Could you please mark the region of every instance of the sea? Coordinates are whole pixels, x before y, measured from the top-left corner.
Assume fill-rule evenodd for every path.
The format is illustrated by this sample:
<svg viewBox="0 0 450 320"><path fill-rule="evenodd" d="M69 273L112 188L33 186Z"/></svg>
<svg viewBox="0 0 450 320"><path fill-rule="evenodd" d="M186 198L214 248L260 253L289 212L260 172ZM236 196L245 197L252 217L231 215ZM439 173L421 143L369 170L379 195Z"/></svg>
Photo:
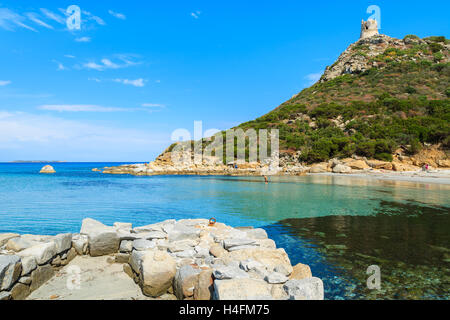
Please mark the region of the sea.
<svg viewBox="0 0 450 320"><path fill-rule="evenodd" d="M446 300L450 298L450 186L441 184L378 180L356 177L320 175L299 177L270 177L270 183L265 185L263 177L198 176L148 176L108 175L92 171L92 169L119 165L123 163L53 163L56 174L38 174L44 163L0 163L0 233L13 232L23 234L56 235L60 233L79 232L82 220L89 217L110 225L116 222L131 222L135 227L169 219L214 218L218 221L236 227L264 228L277 245L288 253L292 264L302 263L310 265L313 275L323 279L326 299L335 300L419 299Z"/></svg>

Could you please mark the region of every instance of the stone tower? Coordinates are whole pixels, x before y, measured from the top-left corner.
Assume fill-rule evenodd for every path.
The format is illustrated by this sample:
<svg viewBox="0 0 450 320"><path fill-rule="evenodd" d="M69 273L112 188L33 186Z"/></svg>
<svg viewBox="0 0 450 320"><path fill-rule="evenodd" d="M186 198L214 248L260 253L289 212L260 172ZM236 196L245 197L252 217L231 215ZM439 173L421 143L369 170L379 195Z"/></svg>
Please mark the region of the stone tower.
<svg viewBox="0 0 450 320"><path fill-rule="evenodd" d="M362 20L361 31L360 39L362 39L374 36L375 35L379 34L378 29L377 21L373 19L368 19L368 21L366 21Z"/></svg>

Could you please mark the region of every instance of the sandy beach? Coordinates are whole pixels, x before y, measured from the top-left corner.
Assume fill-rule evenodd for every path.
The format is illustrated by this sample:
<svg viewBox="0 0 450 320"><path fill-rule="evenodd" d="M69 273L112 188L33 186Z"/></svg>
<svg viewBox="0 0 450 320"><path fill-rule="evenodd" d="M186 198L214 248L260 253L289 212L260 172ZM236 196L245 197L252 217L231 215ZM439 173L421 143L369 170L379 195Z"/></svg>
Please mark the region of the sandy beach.
<svg viewBox="0 0 450 320"><path fill-rule="evenodd" d="M348 174L330 173L312 173L308 175L327 176L334 176L351 177L369 179L391 181L395 181L410 182L427 184L432 183L437 184L450 185L450 170L432 170L428 172L424 172L422 170L418 171L399 172L387 171L377 171L357 172Z"/></svg>

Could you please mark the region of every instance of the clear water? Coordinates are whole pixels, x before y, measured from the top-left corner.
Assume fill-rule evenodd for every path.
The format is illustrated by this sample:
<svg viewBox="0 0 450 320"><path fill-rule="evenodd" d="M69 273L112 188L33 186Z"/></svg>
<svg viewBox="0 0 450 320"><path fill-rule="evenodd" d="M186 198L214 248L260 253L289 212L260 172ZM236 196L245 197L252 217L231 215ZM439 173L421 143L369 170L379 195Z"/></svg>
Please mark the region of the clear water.
<svg viewBox="0 0 450 320"><path fill-rule="evenodd" d="M263 178L179 176L138 177L119 175L106 175L90 171L95 167L118 165L109 163L64 163L54 164L57 174L45 175L38 173L43 164L6 164L0 164L0 232L10 232L52 235L65 232L78 232L83 218L90 217L109 225L117 221L131 222L135 225L144 225L171 218L215 218L219 221L234 226L264 227L279 246L285 248L294 264L301 262L311 266L313 274L324 279L327 299L373 299L384 298L401 299L406 298L449 299L450 227L449 223L450 203L450 187L444 185L366 180L360 178L323 176L305 177L272 177L270 185L263 184ZM379 264L382 270L382 291L367 290L365 271L370 264Z"/></svg>

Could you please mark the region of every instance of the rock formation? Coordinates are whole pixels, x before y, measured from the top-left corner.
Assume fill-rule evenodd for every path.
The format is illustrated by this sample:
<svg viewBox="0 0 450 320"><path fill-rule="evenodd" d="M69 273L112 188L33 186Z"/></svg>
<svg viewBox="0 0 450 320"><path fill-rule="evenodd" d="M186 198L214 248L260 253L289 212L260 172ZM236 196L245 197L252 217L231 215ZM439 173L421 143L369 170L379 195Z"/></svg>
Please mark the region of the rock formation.
<svg viewBox="0 0 450 320"><path fill-rule="evenodd" d="M222 223L211 223L206 219L184 220L168 220L150 225L134 228L128 223L116 223L112 226L107 226L92 219L84 219L80 234L63 234L55 236L43 236L8 234L0 234L2 245L0 249L0 300L21 300L47 282L64 266L77 256L108 256L112 263L123 263L123 271L140 286L144 295L151 297L171 297L179 299L212 300L285 299L298 300L324 300L324 290L322 280L314 278L308 265L299 264L293 267L284 249L276 248L275 242L268 238L265 230L249 228L233 228ZM22 242L21 248L11 244Z"/></svg>
<svg viewBox="0 0 450 320"><path fill-rule="evenodd" d="M48 165L44 166L40 171L40 173L50 174L51 173L56 173L56 172L52 166Z"/></svg>

